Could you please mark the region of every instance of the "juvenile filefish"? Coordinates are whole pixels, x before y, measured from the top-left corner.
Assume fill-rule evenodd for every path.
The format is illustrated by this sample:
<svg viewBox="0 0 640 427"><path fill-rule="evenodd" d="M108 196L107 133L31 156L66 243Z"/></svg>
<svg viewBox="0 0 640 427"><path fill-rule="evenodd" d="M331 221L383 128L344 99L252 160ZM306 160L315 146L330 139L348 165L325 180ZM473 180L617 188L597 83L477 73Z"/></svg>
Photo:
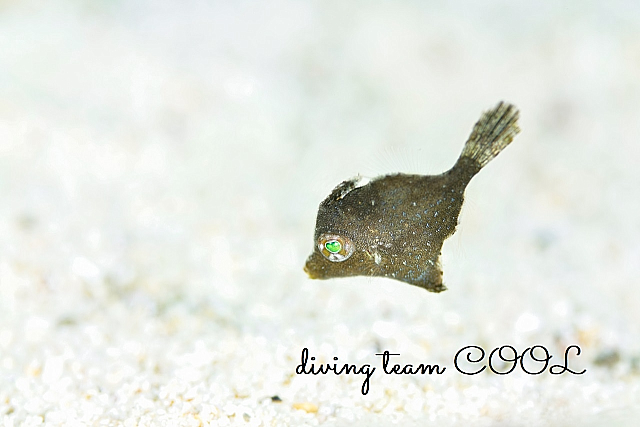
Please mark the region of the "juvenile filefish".
<svg viewBox="0 0 640 427"><path fill-rule="evenodd" d="M443 242L455 232L466 186L477 173L509 144L520 130L518 126L519 111L512 105L500 102L496 107L484 113L476 124L456 163L450 170L439 175L425 175L393 174L378 177L363 185L359 185L359 177L340 183L319 206L314 237L314 248L307 260L304 269L311 279L326 279L350 276L367 276L386 277L424 288L432 292L444 292L440 259Z"/></svg>

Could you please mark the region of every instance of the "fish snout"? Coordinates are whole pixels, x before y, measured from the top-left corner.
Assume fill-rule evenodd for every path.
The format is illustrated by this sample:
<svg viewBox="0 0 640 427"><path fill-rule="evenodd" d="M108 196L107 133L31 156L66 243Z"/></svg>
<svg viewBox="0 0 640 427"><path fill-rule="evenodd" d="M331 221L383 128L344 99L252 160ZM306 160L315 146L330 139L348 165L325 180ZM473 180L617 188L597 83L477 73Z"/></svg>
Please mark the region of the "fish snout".
<svg viewBox="0 0 640 427"><path fill-rule="evenodd" d="M306 274L312 279L316 278L315 277L313 272L309 267L309 262L307 261L303 269Z"/></svg>
<svg viewBox="0 0 640 427"><path fill-rule="evenodd" d="M303 269L308 276L312 279L317 279L320 277L319 270L315 266L317 262L317 261L313 259L315 254L310 255L307 260Z"/></svg>

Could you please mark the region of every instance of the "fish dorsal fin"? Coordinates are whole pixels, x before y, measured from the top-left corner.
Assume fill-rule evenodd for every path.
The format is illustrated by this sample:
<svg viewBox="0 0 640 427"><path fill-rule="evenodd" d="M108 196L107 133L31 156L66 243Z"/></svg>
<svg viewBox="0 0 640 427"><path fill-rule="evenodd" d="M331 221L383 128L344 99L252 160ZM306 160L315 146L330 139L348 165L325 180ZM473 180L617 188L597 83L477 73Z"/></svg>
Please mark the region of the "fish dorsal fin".
<svg viewBox="0 0 640 427"><path fill-rule="evenodd" d="M328 198L334 201L337 201L343 198L350 192L357 188L361 187L367 184L370 180L359 175L358 176L342 182L334 188Z"/></svg>

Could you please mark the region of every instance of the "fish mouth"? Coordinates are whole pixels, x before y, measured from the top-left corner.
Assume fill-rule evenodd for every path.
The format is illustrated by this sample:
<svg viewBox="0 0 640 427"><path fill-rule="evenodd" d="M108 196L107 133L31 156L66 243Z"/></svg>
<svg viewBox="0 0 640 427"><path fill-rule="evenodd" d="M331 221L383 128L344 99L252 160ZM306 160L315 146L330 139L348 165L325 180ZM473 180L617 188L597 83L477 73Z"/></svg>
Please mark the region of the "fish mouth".
<svg viewBox="0 0 640 427"><path fill-rule="evenodd" d="M318 261L321 261L317 258L321 258L323 257L314 251L307 259L303 268L304 272L307 274L309 278L314 279L319 279L321 276L322 269L318 267Z"/></svg>
<svg viewBox="0 0 640 427"><path fill-rule="evenodd" d="M307 262L304 267L303 269L306 274L312 279L317 279L318 277L309 267L308 262Z"/></svg>

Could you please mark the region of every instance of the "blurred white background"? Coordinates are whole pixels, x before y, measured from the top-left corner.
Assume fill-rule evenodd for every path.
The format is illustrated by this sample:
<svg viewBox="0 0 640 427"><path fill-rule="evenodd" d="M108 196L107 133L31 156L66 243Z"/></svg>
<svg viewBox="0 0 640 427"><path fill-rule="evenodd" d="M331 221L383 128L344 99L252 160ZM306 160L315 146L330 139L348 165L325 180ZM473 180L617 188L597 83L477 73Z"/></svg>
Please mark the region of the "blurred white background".
<svg viewBox="0 0 640 427"><path fill-rule="evenodd" d="M599 2L497 1L291 2L193 1L0 2L0 423L7 425L277 425L433 423L443 425L571 425L589 420L596 425L631 425L640 408L640 221L640 143L640 3L629 1ZM317 205L341 181L359 174L371 177L390 172L439 173L452 166L479 114L503 99L520 107L522 134L469 185L458 232L443 247L444 280L450 290L437 295L390 280L361 278L314 282L301 270L312 244ZM573 361L588 373L582 376L462 376L453 371L451 360L457 349L471 344L525 348L542 343L559 358L567 345L578 344L584 353ZM370 395L360 396L360 378L295 376L302 347L329 362L334 355L349 363L376 363L380 348L402 353L404 363L439 363L451 369L443 377L373 377Z"/></svg>

